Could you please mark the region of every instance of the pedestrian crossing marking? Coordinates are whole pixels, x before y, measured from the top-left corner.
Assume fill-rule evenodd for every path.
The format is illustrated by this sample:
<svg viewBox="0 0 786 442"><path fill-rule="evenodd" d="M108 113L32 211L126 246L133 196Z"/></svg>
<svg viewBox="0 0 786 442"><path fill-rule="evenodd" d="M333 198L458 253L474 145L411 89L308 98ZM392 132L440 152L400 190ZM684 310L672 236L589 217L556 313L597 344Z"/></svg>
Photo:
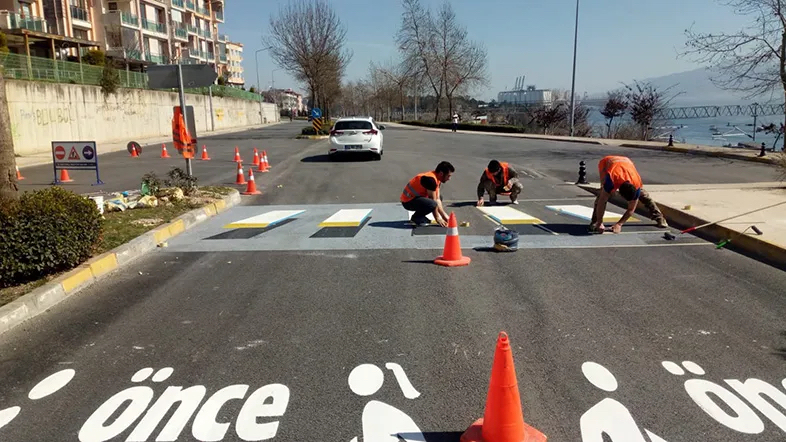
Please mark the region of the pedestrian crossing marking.
<svg viewBox="0 0 786 442"><path fill-rule="evenodd" d="M542 220L507 206L500 207L478 207L478 209L491 219L501 224L545 224Z"/></svg>
<svg viewBox="0 0 786 442"><path fill-rule="evenodd" d="M373 209L342 209L323 221L319 225L319 227L358 227L368 218Z"/></svg>
<svg viewBox="0 0 786 442"><path fill-rule="evenodd" d="M563 214L577 218L590 222L592 220L593 208L580 205L560 205L552 206L550 205L545 208ZM619 221L622 216L622 214L606 210L603 217L603 223ZM639 222L639 220L633 216L629 218L628 222Z"/></svg>
<svg viewBox="0 0 786 442"><path fill-rule="evenodd" d="M224 228L232 229L235 228L265 228L292 218L305 212L305 210L275 210L258 215L225 225Z"/></svg>
<svg viewBox="0 0 786 442"><path fill-rule="evenodd" d="M430 222L430 224L437 225L438 223L434 220L433 215L432 213L428 214L427 213L426 217ZM411 220L411 219L415 212L413 211L407 211L408 215L408 216L407 220Z"/></svg>

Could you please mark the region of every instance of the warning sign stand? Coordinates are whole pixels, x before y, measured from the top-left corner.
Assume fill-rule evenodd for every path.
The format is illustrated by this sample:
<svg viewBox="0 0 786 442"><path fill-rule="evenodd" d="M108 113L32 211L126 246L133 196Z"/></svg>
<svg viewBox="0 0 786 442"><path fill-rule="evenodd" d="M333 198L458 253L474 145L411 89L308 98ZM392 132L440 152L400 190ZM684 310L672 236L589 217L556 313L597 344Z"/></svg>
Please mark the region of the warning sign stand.
<svg viewBox="0 0 786 442"><path fill-rule="evenodd" d="M95 170L96 174L96 182L92 185L100 185L105 183L100 180L97 149L95 141L52 141L53 168L54 176L53 185L57 185L63 182L58 178L58 170Z"/></svg>

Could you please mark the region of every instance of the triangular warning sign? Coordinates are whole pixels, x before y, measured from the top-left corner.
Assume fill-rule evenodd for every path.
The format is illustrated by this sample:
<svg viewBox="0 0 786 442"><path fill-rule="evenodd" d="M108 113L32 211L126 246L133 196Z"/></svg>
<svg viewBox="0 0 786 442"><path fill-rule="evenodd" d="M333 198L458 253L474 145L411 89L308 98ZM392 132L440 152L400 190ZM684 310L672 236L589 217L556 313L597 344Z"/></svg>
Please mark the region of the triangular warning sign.
<svg viewBox="0 0 786 442"><path fill-rule="evenodd" d="M68 159L71 160L79 160L80 158L80 157L75 147L72 147Z"/></svg>

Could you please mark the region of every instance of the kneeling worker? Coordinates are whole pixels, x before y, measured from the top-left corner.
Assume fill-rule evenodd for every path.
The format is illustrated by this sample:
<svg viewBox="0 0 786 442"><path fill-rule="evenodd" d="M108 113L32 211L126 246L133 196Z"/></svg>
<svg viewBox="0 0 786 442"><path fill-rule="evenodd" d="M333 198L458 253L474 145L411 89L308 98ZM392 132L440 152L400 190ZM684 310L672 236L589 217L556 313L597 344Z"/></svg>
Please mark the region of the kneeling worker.
<svg viewBox="0 0 786 442"><path fill-rule="evenodd" d="M425 226L431 224L425 215L433 214L434 220L442 226L447 228L449 216L445 212L442 206L441 185L449 180L451 175L455 170L451 163L444 161L438 164L435 170L418 174L410 180L404 189L400 197L400 201L406 210L415 212L410 220L418 226Z"/></svg>
<svg viewBox="0 0 786 442"><path fill-rule="evenodd" d="M523 189L523 186L519 180L517 172L505 162L500 162L496 160L491 160L481 177L477 189L478 200L476 205L479 207L484 205L483 197L485 192L488 192L491 204L495 204L499 193L510 192L510 197L512 204L518 204L517 200L518 196Z"/></svg>
<svg viewBox="0 0 786 442"><path fill-rule="evenodd" d="M600 178L602 184L599 195L596 199L589 231L602 233L605 229L603 222L607 202L615 191L619 189L619 193L628 203L627 210L616 224L612 228L613 233L619 233L623 224L631 217L635 210L639 198L650 213L650 217L657 222L657 226L665 229L668 225L662 213L643 187L642 180L633 163L629 158L622 156L606 156L600 160L598 167Z"/></svg>

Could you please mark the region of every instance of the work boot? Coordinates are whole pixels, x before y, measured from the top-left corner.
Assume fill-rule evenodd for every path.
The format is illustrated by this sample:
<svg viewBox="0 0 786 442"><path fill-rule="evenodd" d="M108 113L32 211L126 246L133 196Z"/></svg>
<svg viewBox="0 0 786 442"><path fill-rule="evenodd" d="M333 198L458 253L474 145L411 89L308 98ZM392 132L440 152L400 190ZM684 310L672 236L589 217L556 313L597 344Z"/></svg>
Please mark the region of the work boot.
<svg viewBox="0 0 786 442"><path fill-rule="evenodd" d="M517 200L518 199L511 199L511 204L516 205L518 205L519 204Z"/></svg>
<svg viewBox="0 0 786 442"><path fill-rule="evenodd" d="M657 224L657 227L662 228L668 228L669 226L665 218L661 217L656 220Z"/></svg>
<svg viewBox="0 0 786 442"><path fill-rule="evenodd" d="M415 218L417 217L413 216L410 221L416 226L418 227L422 227L427 226L431 224L427 217L421 217Z"/></svg>

